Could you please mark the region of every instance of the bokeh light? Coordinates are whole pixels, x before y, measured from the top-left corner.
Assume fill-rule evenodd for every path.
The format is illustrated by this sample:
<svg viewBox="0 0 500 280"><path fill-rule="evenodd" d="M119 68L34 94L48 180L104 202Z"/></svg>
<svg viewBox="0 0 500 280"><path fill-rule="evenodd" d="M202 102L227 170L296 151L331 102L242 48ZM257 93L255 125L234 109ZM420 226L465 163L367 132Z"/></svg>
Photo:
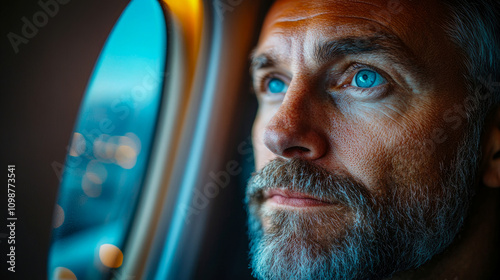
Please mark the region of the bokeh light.
<svg viewBox="0 0 500 280"><path fill-rule="evenodd" d="M51 280L77 280L77 278L75 274L69 269L64 267L56 267L53 275L54 275L53 279Z"/></svg>
<svg viewBox="0 0 500 280"><path fill-rule="evenodd" d="M70 156L77 157L81 155L85 152L86 148L86 144L85 139L83 135L77 132L76 131L73 135L70 147L69 154Z"/></svg>
<svg viewBox="0 0 500 280"><path fill-rule="evenodd" d="M100 246L99 251L99 258L102 264L110 268L117 268L121 266L123 261L123 254L121 250L116 246L111 244L105 244Z"/></svg>
<svg viewBox="0 0 500 280"><path fill-rule="evenodd" d="M102 192L102 186L100 183L96 183L95 177L96 179L97 177L93 175L95 174L89 173L88 173L83 176L82 183L82 189L85 194L89 197L95 198L100 196ZM90 178L88 175L90 174Z"/></svg>
<svg viewBox="0 0 500 280"><path fill-rule="evenodd" d="M93 153L96 158L101 159L108 159L110 158L106 152L107 144L107 140L108 140L110 136L106 134L104 134L102 135L94 141L93 146Z"/></svg>
<svg viewBox="0 0 500 280"><path fill-rule="evenodd" d="M64 211L62 207L58 204L56 204L54 209L53 222L53 228L57 228L61 226L64 223L65 217Z"/></svg>
<svg viewBox="0 0 500 280"><path fill-rule="evenodd" d="M126 169L130 169L134 167L136 163L137 158L137 154L135 150L130 146L126 145L120 145L116 150L115 157L117 164Z"/></svg>
<svg viewBox="0 0 500 280"><path fill-rule="evenodd" d="M96 160L93 160L88 163L86 170L86 173L90 180L95 183L97 184L101 184L107 179L108 173L105 167L101 162Z"/></svg>

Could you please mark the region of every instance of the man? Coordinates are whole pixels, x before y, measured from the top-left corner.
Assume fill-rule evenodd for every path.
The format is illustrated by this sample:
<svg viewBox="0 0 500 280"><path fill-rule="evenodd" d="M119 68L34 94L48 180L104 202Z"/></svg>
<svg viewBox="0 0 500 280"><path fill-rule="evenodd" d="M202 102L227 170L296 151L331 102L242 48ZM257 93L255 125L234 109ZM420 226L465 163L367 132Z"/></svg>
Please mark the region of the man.
<svg viewBox="0 0 500 280"><path fill-rule="evenodd" d="M498 83L498 28L493 5L486 2L469 3L465 1L361 1L333 0L327 1L277 0L267 15L258 44L252 56L252 76L260 107L252 130L257 171L250 181L247 191L252 268L255 277L263 279L496 279L495 270L499 265L500 209L500 117Z"/></svg>

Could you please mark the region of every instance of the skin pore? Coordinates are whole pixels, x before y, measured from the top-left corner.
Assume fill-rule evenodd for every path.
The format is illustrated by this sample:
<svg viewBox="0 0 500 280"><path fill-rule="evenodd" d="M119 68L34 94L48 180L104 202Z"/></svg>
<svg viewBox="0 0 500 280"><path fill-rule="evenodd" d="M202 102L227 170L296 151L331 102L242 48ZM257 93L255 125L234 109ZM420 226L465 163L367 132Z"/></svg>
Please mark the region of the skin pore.
<svg viewBox="0 0 500 280"><path fill-rule="evenodd" d="M277 1L267 15L257 47L252 56L252 76L260 107L252 130L257 171L264 170L275 159L287 160L298 159L321 168L311 173L331 172L335 177L322 176L330 181L340 180L360 190L360 194L340 186L346 197L330 194L320 182L317 189L307 189L305 182L290 176L293 186L264 174L248 187L255 224L262 223L263 239L287 233L277 225L289 223L298 225L287 229L297 231L288 237L301 244L300 237L317 238L317 244L335 243L346 235L363 212L352 210L361 205L348 203L349 195L362 197L374 203L373 209L386 204L395 209L404 209L401 205L408 202L430 206L423 208L429 217L450 194L443 190L453 182L476 192L464 228L446 250L418 268L397 273L392 279L482 279L490 276L498 259L499 211L498 190L487 187L497 187L499 168L491 167L490 161L500 139L494 132L499 129L494 121L488 124L482 144L484 157L476 181L472 181L476 170L472 170L463 183L453 181L455 174L463 172L455 167L462 160L456 155L468 145L472 153L480 153L473 148L480 136L469 137L466 117L456 113L461 122L453 127L444 113L454 104L463 104L467 94L461 52L445 34L444 26L449 10L437 1L379 1ZM298 174L307 169L277 166L271 171ZM270 189L263 182L287 191L304 192L269 195ZM315 199L326 200L327 204L318 206ZM485 185L479 184L483 177L490 181ZM304 199L301 195L311 195L313 200ZM335 227L322 226L328 222L334 223ZM382 210L369 213L388 214ZM463 198L466 203L470 199L465 193ZM308 228L301 232L300 226Z"/></svg>

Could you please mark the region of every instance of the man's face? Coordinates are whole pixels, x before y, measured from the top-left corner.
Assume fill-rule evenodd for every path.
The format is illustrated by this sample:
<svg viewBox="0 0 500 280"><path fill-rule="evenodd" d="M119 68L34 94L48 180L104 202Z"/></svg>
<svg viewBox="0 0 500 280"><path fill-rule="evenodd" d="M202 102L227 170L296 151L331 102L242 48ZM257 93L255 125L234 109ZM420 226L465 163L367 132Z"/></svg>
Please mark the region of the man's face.
<svg viewBox="0 0 500 280"><path fill-rule="evenodd" d="M286 279L316 277L341 279L380 278L397 271L419 266L450 243L460 226L470 194L466 171L477 164L465 154L477 152L466 148L479 139L468 137L466 113L463 104L467 92L461 64L462 57L445 32L448 10L440 4L429 1L277 1L267 16L252 62L254 86L259 102L259 110L254 124L253 135L257 173L249 184L247 195L250 217L251 252L254 272L258 277Z"/></svg>

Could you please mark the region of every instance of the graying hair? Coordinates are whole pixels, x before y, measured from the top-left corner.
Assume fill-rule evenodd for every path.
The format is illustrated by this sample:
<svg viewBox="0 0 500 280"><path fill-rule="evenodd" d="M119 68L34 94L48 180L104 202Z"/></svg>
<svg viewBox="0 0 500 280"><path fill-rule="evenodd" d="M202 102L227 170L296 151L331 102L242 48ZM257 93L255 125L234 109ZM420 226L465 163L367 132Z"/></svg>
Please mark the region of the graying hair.
<svg viewBox="0 0 500 280"><path fill-rule="evenodd" d="M500 104L500 97L492 82L498 82L500 77L499 68L500 51L499 36L500 32L499 27L499 5L498 1L490 0L476 0L472 1L464 0L446 0L445 2L449 5L451 12L451 18L446 29L453 42L457 45L464 55L463 63L466 70L465 77L467 81L470 100L474 105L467 108L471 117L482 122L485 118L487 113L494 107Z"/></svg>

